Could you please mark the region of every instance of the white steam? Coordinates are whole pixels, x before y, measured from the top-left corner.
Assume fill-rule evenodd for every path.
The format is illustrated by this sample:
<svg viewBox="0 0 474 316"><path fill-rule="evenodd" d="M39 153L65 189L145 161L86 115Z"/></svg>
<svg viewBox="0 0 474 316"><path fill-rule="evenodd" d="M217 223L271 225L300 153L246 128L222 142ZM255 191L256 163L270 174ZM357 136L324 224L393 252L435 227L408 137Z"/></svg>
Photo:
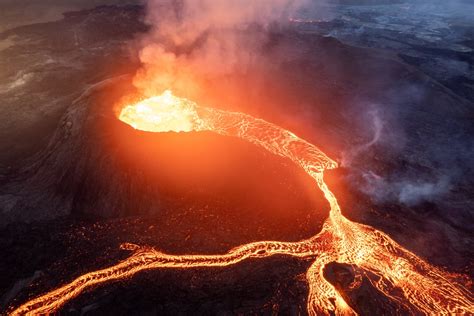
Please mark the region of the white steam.
<svg viewBox="0 0 474 316"><path fill-rule="evenodd" d="M401 182L397 183L398 191L398 200L407 205L414 205L420 202L425 201L431 201L434 197L438 197L443 194L447 192L450 188L450 183L448 177L442 177L433 182Z"/></svg>
<svg viewBox="0 0 474 316"><path fill-rule="evenodd" d="M390 135L393 126L380 110L380 106L375 105L371 105L369 110L361 117L363 124L362 128L366 129L370 134L370 138L365 142L356 145L344 152L342 157L341 166L351 169L353 175L358 179L353 181L357 184L357 188L378 202L396 201L405 205L413 206L426 201L433 201L441 197L451 189L451 184L450 177L446 174L431 175L430 177L400 172L398 173L381 176L372 170L367 170L366 165L359 162L373 155L374 150L379 151L385 147L387 151L396 146L397 139ZM376 150L373 146L379 146Z"/></svg>
<svg viewBox="0 0 474 316"><path fill-rule="evenodd" d="M364 143L352 147L347 151L343 153L341 160L341 166L346 167L351 166L353 159L360 155L365 153L369 149L380 141L382 137L382 133L384 128L384 120L382 119L378 109L373 106L373 108L367 112L368 118L364 118L364 122L369 122L370 128L372 135L371 139Z"/></svg>
<svg viewBox="0 0 474 316"><path fill-rule="evenodd" d="M388 179L384 178L371 171L362 174L363 181L359 187L360 190L372 197L375 201L380 202L397 201L405 205L412 206L416 205L422 202L433 201L440 198L451 189L451 183L449 177L445 175L441 175L436 178L429 180L415 179L411 177L407 178L401 177L402 178Z"/></svg>

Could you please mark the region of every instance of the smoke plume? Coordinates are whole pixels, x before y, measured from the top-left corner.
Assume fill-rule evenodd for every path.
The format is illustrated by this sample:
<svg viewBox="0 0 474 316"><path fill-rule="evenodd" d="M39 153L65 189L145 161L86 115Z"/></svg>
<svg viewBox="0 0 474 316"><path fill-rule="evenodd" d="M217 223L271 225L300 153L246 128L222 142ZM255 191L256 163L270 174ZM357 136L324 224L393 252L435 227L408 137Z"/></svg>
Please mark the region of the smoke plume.
<svg viewBox="0 0 474 316"><path fill-rule="evenodd" d="M256 67L261 62L260 53L265 42L267 29L287 23L290 18L310 0L279 0L269 1L241 0L237 1L219 0L148 0L146 21L151 26L151 30L142 41L139 57L143 66L136 76L134 83L145 95L153 95L170 88L182 95L194 94L206 80L231 74L245 73L249 67Z"/></svg>

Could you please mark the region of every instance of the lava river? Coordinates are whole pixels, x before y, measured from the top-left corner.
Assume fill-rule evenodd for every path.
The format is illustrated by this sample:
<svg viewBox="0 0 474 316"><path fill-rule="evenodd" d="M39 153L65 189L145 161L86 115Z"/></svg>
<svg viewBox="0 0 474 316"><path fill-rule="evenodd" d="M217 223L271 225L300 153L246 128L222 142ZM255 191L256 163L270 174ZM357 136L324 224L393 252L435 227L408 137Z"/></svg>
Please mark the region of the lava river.
<svg viewBox="0 0 474 316"><path fill-rule="evenodd" d="M290 256L315 258L306 275L309 288L307 307L309 315L333 314L339 315L356 314L335 287L324 278L323 269L330 261L358 266L360 270L349 287L358 288L362 277L368 278L370 283L388 298L395 301L412 314L474 314L474 301L471 291L458 280L457 276L431 265L399 245L387 235L371 227L348 220L342 214L336 198L323 181L323 170L336 168L337 164L316 147L290 132L271 123L237 112L231 112L198 106L191 101L173 96L169 90L161 95L124 107L118 118L136 129L152 132L168 132L210 131L227 136L238 137L263 148L276 155L288 158L307 172L314 180L316 185L324 194L330 205L330 212L321 232L311 238L297 242L262 241L238 246L224 254L210 255L170 255L149 247L125 244L121 247L134 251L130 257L108 268L84 274L71 282L27 302L11 311L11 315L36 314L49 314L57 311L67 302L88 289L109 281L128 278L140 271L148 269L168 268L221 267L232 265L249 258L263 258L277 254Z"/></svg>

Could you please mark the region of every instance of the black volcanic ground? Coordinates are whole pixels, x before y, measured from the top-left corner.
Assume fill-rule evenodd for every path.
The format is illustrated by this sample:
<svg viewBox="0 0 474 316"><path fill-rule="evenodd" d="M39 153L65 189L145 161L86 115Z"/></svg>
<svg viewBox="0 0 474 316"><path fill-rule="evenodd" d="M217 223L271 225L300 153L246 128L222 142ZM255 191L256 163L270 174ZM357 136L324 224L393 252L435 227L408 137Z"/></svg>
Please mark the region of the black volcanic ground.
<svg viewBox="0 0 474 316"><path fill-rule="evenodd" d="M3 258L0 262L0 306L17 305L80 274L114 264L129 254L117 247L122 241L155 246L170 252L222 252L239 244L261 239L298 240L318 232L329 208L318 190L312 190L311 180L288 162L240 141L206 133L159 135L136 131L118 121L111 112L111 105L130 90L130 80L139 65L128 45L148 28L142 23L143 11L141 6L105 7L68 14L57 22L23 26L0 33L0 116L0 246ZM270 63L241 77L211 82L212 90L205 103L239 109L282 125L322 148L330 157L342 161L345 156L353 159L348 166L326 173L325 179L336 194L347 217L376 227L433 264L473 276L473 137L472 40L469 25L462 20L431 19L427 10L422 30L412 26L408 32L398 6L343 6L333 20L314 24L295 25L271 33L264 49ZM107 285L81 295L62 309L65 314L132 314L306 314L307 285L304 275L310 261L274 257L263 260L252 260L226 269L165 270L140 273L133 279ZM411 204L402 203L395 188L434 182L448 177L448 186ZM356 151L374 136L372 120L364 114L375 110L385 123L381 140L361 152ZM372 294L359 293L361 314L395 313L388 303L384 312L370 305ZM327 277L350 275L348 267L330 266ZM249 91L244 100L226 94L230 86L237 91ZM376 186L371 174L384 178L384 185Z"/></svg>

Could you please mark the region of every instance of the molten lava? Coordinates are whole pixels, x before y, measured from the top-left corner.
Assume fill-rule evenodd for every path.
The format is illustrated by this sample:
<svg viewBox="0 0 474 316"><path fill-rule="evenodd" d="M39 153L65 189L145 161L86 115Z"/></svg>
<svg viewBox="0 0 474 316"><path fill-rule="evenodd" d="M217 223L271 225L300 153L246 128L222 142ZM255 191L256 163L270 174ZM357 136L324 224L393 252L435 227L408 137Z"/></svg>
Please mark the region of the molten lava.
<svg viewBox="0 0 474 316"><path fill-rule="evenodd" d="M195 111L193 104L185 99L178 98L173 95L169 89L161 95L144 100L134 105L129 105L123 108L120 114L119 119L137 129L154 132L166 132L170 131L181 132L188 132L196 129L200 120Z"/></svg>
<svg viewBox="0 0 474 316"><path fill-rule="evenodd" d="M315 181L315 185L321 189L330 204L330 212L321 232L311 238L297 242L286 242L264 241L246 244L219 255L169 255L152 248L126 244L121 247L134 251L133 255L114 266L85 274L59 288L25 303L13 311L12 315L53 313L70 300L89 288L108 281L127 278L142 270L160 268L220 267L232 265L251 257L263 258L277 254L315 258L306 275L309 286L307 308L309 314L356 314L339 292L323 277L323 269L330 261L355 265L368 272L366 276L373 286L414 314L450 314L455 313L474 314L474 300L469 290L456 280L456 276L431 265L399 245L387 235L369 226L353 222L343 216L335 196L328 188L323 179L323 170L338 167L335 163L316 147L288 131L268 122L240 113L201 107L191 101L173 96L168 90L164 94L124 107L118 118L137 129L154 132L165 132L210 131L223 135L237 137L262 147L274 154L288 158L307 172ZM354 281L351 287L359 286L360 282Z"/></svg>

